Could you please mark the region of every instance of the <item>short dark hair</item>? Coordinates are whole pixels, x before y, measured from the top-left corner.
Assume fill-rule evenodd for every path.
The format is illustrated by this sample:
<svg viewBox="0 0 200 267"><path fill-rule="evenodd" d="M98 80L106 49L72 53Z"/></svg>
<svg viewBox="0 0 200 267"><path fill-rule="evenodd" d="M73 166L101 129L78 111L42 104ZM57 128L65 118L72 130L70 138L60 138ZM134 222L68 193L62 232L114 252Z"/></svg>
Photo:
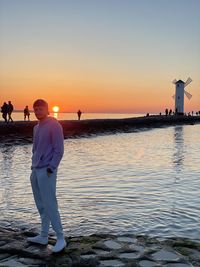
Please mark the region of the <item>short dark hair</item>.
<svg viewBox="0 0 200 267"><path fill-rule="evenodd" d="M37 99L33 104L33 108L37 106L46 106L48 109L48 104L45 100L41 99Z"/></svg>

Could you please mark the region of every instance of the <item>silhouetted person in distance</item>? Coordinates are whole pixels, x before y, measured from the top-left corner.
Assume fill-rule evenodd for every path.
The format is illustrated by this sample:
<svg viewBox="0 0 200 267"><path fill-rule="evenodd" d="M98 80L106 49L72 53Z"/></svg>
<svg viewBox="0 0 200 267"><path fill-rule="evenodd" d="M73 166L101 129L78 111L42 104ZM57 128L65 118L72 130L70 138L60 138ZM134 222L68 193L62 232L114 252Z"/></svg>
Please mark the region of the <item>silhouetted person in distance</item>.
<svg viewBox="0 0 200 267"><path fill-rule="evenodd" d="M8 106L6 102L4 102L3 106L1 106L2 117L6 123L8 122L7 118L8 110Z"/></svg>
<svg viewBox="0 0 200 267"><path fill-rule="evenodd" d="M24 121L26 121L26 116L29 122L30 118L29 120L30 114L30 112L28 106L26 106L24 110Z"/></svg>
<svg viewBox="0 0 200 267"><path fill-rule="evenodd" d="M78 116L78 120L80 120L82 112L80 111L82 110L78 110L77 114Z"/></svg>
<svg viewBox="0 0 200 267"><path fill-rule="evenodd" d="M169 110L169 115L172 115L172 109Z"/></svg>
<svg viewBox="0 0 200 267"><path fill-rule="evenodd" d="M165 115L168 116L168 109L166 107L165 111Z"/></svg>
<svg viewBox="0 0 200 267"><path fill-rule="evenodd" d="M12 101L8 101L8 106L7 104L8 110L8 123L9 121L13 122L13 120L11 116L12 113L14 108L11 102Z"/></svg>

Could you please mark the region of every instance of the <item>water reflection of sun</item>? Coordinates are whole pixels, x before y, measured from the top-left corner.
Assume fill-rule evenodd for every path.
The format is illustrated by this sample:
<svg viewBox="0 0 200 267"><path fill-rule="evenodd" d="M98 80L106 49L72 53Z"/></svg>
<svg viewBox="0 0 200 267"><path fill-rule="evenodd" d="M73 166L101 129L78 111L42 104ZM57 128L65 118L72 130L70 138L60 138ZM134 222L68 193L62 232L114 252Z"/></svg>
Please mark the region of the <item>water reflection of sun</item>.
<svg viewBox="0 0 200 267"><path fill-rule="evenodd" d="M59 111L59 107L57 106L55 106L52 108L53 112L57 113Z"/></svg>

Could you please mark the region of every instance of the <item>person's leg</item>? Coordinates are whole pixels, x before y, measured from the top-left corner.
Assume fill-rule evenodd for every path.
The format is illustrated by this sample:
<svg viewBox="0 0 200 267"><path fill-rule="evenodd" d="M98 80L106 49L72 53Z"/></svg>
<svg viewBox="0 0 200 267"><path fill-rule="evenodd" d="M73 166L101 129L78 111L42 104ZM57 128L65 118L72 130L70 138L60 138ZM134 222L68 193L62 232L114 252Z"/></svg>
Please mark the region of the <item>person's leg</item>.
<svg viewBox="0 0 200 267"><path fill-rule="evenodd" d="M66 245L66 242L64 238L62 226L59 212L58 210L58 206L56 196L56 189L57 171L56 171L48 176L46 168L42 169L38 170L38 182L41 194L42 202L44 206L45 212L49 217L53 228L56 233L57 237L57 241L54 247L53 248L53 252L57 253L64 249Z"/></svg>
<svg viewBox="0 0 200 267"><path fill-rule="evenodd" d="M41 219L41 236L46 237L48 237L48 235L50 224L50 219L45 211L44 205L42 201L42 196L40 195L44 193L40 189L38 181L40 179L40 175L38 175L39 170L34 169L31 174L31 177L30 177L33 194L36 206L40 215Z"/></svg>
<svg viewBox="0 0 200 267"><path fill-rule="evenodd" d="M11 114L11 112L8 112L8 121L12 121Z"/></svg>
<svg viewBox="0 0 200 267"><path fill-rule="evenodd" d="M12 112L11 111L10 118L13 123L13 120L11 116Z"/></svg>
<svg viewBox="0 0 200 267"><path fill-rule="evenodd" d="M3 113L2 116L5 121L6 123L7 121L7 117L6 113Z"/></svg>
<svg viewBox="0 0 200 267"><path fill-rule="evenodd" d="M56 169L49 177L47 174L46 168L42 168L37 170L38 184L40 191L40 195L42 200L43 206L45 210L45 214L47 214L49 219L50 219L53 229L56 233L58 239L63 237L63 231L60 216L58 209L58 206L56 196L56 187L57 173Z"/></svg>

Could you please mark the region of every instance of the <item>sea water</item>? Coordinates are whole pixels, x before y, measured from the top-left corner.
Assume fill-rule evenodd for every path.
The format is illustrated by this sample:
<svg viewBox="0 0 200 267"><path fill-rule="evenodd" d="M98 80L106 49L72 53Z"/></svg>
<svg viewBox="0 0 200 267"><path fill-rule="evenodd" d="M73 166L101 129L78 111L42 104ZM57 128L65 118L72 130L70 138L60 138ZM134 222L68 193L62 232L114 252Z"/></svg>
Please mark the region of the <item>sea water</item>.
<svg viewBox="0 0 200 267"><path fill-rule="evenodd" d="M176 236L188 237L192 239L200 240L200 159L199 155L200 147L199 136L200 124L194 125L177 126L149 129L132 133L93 136L89 138L78 138L65 140L65 153L58 172L57 189L57 194L65 235L87 235L95 233L104 233L121 234L125 233L144 234L163 237ZM3 144L0 148L0 221L7 220L15 223L26 224L36 227L39 231L40 221L34 202L29 179L31 163L31 145L13 145Z"/></svg>

